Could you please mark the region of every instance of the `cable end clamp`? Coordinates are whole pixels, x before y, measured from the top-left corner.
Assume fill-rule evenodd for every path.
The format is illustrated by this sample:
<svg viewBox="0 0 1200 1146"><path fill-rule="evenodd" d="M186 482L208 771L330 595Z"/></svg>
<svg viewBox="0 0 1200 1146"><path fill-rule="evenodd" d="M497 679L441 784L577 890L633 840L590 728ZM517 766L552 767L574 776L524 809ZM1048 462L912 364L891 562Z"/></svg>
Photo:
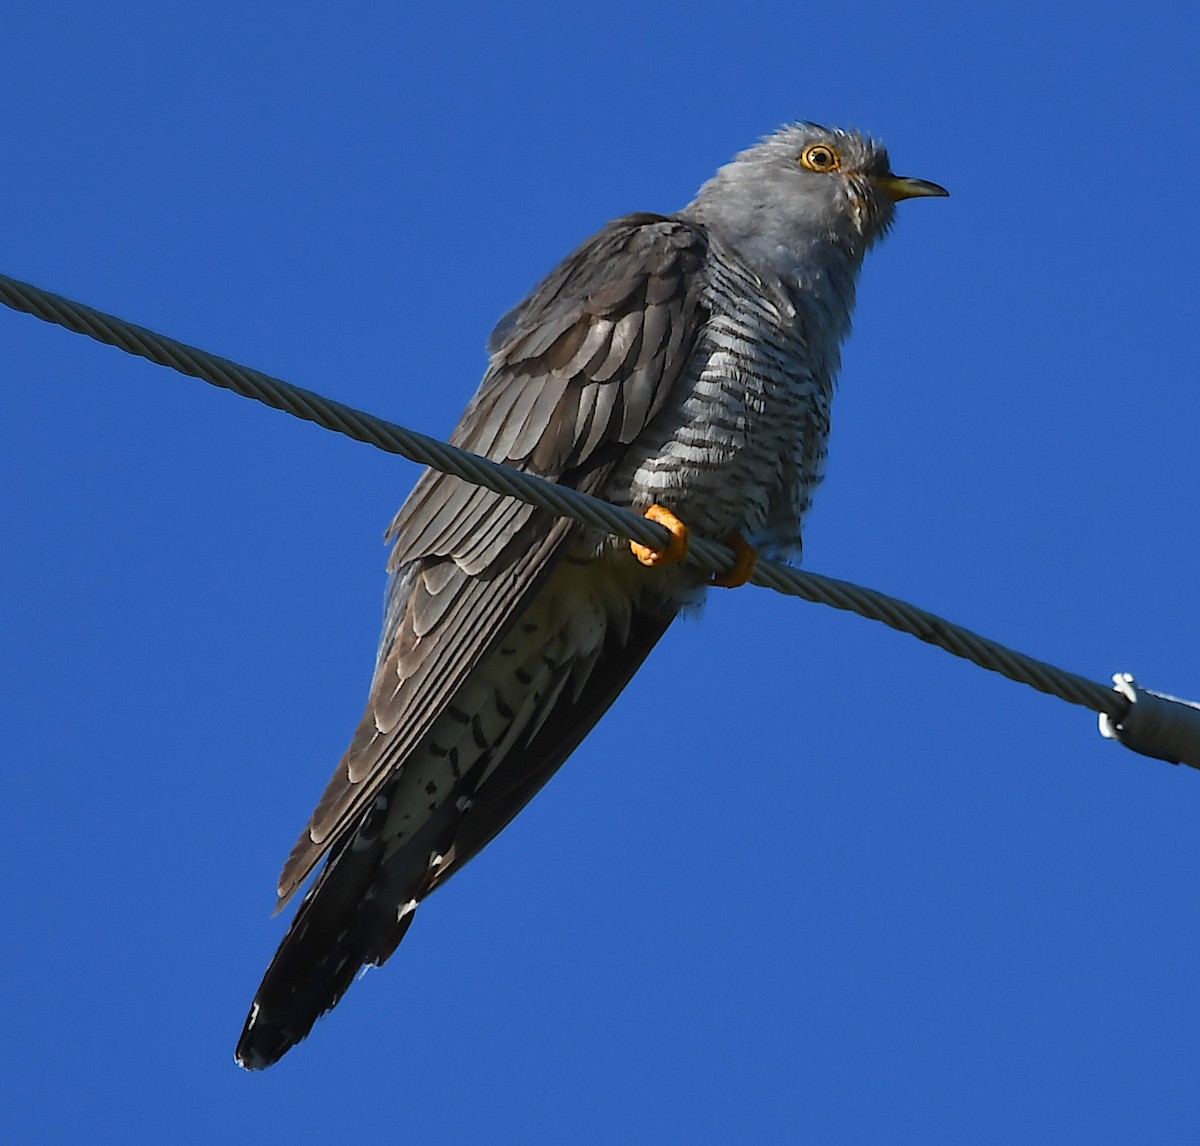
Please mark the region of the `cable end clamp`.
<svg viewBox="0 0 1200 1146"><path fill-rule="evenodd" d="M1132 675L1127 672L1113 675L1114 689L1129 701L1129 710L1118 719L1105 713L1099 714L1099 730L1104 737L1116 740L1126 747L1143 755L1176 764L1182 763L1200 769L1200 704L1138 687Z"/></svg>

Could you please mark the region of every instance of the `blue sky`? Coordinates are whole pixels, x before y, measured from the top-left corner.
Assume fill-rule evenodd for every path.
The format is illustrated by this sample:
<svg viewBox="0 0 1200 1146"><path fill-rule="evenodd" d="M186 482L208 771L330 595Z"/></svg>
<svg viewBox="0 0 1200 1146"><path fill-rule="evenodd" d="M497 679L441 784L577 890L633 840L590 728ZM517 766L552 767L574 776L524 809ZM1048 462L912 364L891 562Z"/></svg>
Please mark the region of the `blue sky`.
<svg viewBox="0 0 1200 1146"><path fill-rule="evenodd" d="M1101 741L1093 717L872 624L753 589L718 596L699 623L680 624L556 780L481 859L426 905L396 958L358 984L309 1041L264 1076L244 1075L230 1059L244 1012L284 926L270 917L275 876L361 713L381 609L384 528L419 471L412 466L6 310L0 313L0 530L7 555L1 607L6 860L0 1103L13 1141L861 1142L1191 1141L1200 1136L1194 1065L1200 1014L1200 778ZM829 473L807 530L807 567L883 589L1096 680L1130 669L1148 686L1200 698L1195 522L1198 108L1194 10L1182 4L1101 5L629 4L357 6L347 15L316 5L60 5L6 12L0 67L4 168L1 270L433 434L446 434L478 381L490 325L568 250L614 215L680 207L720 162L788 118L858 126L886 139L897 171L945 183L952 199L903 204L895 233L868 261L835 409Z"/></svg>

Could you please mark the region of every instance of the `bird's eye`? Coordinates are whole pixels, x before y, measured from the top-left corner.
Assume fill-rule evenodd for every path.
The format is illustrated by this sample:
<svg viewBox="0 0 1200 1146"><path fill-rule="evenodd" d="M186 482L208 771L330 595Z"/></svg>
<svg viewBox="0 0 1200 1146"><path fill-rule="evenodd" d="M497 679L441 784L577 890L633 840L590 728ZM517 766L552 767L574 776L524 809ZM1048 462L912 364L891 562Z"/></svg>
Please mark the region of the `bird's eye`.
<svg viewBox="0 0 1200 1146"><path fill-rule="evenodd" d="M813 144L806 148L800 156L801 165L814 172L823 173L835 171L839 168L841 160L837 152L827 144Z"/></svg>

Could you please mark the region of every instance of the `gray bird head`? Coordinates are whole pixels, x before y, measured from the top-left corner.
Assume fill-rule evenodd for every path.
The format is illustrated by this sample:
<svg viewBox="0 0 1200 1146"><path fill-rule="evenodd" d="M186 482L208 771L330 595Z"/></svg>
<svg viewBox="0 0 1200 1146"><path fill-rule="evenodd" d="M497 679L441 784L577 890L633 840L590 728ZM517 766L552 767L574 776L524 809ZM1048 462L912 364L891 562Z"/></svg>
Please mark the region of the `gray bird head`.
<svg viewBox="0 0 1200 1146"><path fill-rule="evenodd" d="M816 247L836 246L857 263L874 242L883 236L892 222L896 202L906 198L948 195L947 191L934 183L893 175L885 148L857 133L802 122L783 127L721 168L701 189L684 214L720 228L722 234L742 248L751 248L782 271L780 262L805 261Z"/></svg>

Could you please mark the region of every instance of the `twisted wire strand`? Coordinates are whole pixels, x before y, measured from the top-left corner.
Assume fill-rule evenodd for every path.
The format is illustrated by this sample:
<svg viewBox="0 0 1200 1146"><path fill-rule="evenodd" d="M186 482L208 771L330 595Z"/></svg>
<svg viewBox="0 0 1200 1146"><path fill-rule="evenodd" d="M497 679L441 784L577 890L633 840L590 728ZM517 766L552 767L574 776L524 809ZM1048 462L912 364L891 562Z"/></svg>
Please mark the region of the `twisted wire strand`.
<svg viewBox="0 0 1200 1146"><path fill-rule="evenodd" d="M5 275L0 275L0 301L9 307L254 400L325 428L610 533L651 547L664 548L670 539L669 531L631 511L497 463L332 400ZM758 564L751 582L766 588L876 620L1019 683L1106 715L1119 725L1133 707L1127 698L1110 687L1027 656L908 603L853 584L763 559ZM688 559L703 569L722 574L733 568L735 557L731 549L708 539L692 537Z"/></svg>

